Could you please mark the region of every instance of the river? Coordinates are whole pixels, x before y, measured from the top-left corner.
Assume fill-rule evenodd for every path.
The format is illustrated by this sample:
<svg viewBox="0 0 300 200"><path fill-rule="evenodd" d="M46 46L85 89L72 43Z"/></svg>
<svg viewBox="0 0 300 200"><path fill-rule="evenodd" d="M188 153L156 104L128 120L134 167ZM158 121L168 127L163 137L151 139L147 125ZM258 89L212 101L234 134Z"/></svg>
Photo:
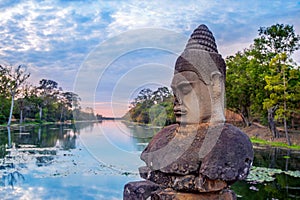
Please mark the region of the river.
<svg viewBox="0 0 300 200"><path fill-rule="evenodd" d="M74 125L48 125L15 127L8 130L4 128L0 129L0 199L113 199L122 199L123 187L129 181L140 180L137 169L144 164L139 158L140 153L144 149L151 138L160 128L129 124L119 121L104 121L100 123L78 123ZM300 152L262 146L255 146L255 155L253 173L248 181L239 181L231 187L237 194L240 199L300 199Z"/></svg>

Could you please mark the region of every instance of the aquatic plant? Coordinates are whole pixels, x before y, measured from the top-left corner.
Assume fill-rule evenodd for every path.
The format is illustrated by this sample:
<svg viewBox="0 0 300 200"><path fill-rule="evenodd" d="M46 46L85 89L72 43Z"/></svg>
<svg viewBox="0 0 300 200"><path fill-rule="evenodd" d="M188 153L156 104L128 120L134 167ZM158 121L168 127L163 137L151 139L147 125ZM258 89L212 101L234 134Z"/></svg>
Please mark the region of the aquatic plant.
<svg viewBox="0 0 300 200"><path fill-rule="evenodd" d="M291 170L285 171L284 171L280 169L269 168L261 167L257 167L253 166L251 169L249 174L246 180L248 181L261 183L266 182L271 182L275 180L275 175L283 173L293 177L299 178L300 176L300 172L299 170L295 171L289 171Z"/></svg>

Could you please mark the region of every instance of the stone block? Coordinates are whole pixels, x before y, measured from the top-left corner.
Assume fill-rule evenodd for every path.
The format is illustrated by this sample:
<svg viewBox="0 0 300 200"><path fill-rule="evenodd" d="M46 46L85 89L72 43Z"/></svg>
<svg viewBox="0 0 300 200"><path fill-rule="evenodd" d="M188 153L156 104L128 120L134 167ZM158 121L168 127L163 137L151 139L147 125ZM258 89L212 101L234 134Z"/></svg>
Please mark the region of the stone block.
<svg viewBox="0 0 300 200"><path fill-rule="evenodd" d="M224 190L220 192L200 193L190 193L178 192L174 190L170 189L166 189L164 190L160 190L153 192L151 196L151 200L236 200L236 196L234 192L230 190Z"/></svg>
<svg viewBox="0 0 300 200"><path fill-rule="evenodd" d="M158 190L160 187L156 184L152 182L148 181L138 181L134 182L130 182L128 183L124 186L123 199L124 200L145 200L150 198L152 192Z"/></svg>

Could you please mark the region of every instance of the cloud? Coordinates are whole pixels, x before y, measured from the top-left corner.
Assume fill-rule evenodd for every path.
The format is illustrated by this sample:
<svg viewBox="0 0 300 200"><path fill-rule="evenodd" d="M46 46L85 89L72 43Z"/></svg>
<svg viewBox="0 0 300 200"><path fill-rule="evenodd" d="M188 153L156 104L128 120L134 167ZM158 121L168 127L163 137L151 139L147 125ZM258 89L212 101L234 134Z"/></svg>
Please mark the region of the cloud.
<svg viewBox="0 0 300 200"><path fill-rule="evenodd" d="M149 2L141 1L130 1L120 5L112 15L113 21L107 28L110 37L111 36L130 30L138 28L153 27L165 28L189 35L199 24L204 23L208 25L215 35L219 47L225 50L228 45L232 46L241 46L241 49L234 49L235 53L249 46L242 46L240 44L250 44L257 35L257 31L260 26L268 26L277 23L291 23L296 27L300 25L298 20L300 11L299 4L293 0L285 1L276 1L271 3L268 1L250 1L246 2L228 1L210 1L202 0L200 1L165 1L161 2L153 1Z"/></svg>
<svg viewBox="0 0 300 200"><path fill-rule="evenodd" d="M51 0L47 1L3 0L0 4L0 58L3 62L13 64L24 64L32 66L32 80L36 81L47 77L61 83L63 88L72 89L74 81L80 77L76 72L81 72L80 66L87 65L93 72L102 71L101 65L94 65L100 62L108 64L104 55L91 58L90 55L100 46L110 43L114 48L107 46L101 50L107 56L115 53L126 46L129 39L133 43L142 42L141 46L156 47L159 43L173 45L172 49L176 49L176 53L180 53L183 49L187 39L183 39L179 42L168 38L159 38L159 33L150 35L148 41L141 40L144 34L137 31L137 35L131 35L126 38L126 31L132 31L143 28L154 29L162 29L182 35L187 38L199 24L204 23L211 29L215 36L219 51L224 57L231 55L248 47L257 35L259 26L269 26L276 23L293 24L298 34L300 29L300 6L298 2L293 0L279 1L236 1L230 0L226 1L220 0L216 1L202 0L194 1L190 0L186 1L140 1L136 0L118 1L105 1L97 0L79 1ZM106 96L101 97L98 101L105 101L109 99L113 81L118 79L130 69L138 65L146 64L157 59L165 59L170 64L177 58L163 58L157 54L142 55L138 53L134 56L124 55L128 59L118 60L118 64L107 71L107 82L101 82L102 89ZM111 41L115 36L125 35L122 40ZM94 73L88 78L93 79L100 77L98 73ZM90 80L83 80L82 85L90 85ZM299 56L294 56L296 61L300 63ZM160 61L153 61L155 63L165 63Z"/></svg>
<svg viewBox="0 0 300 200"><path fill-rule="evenodd" d="M185 2L181 1L141 1L131 1L120 5L112 15L112 17L114 20L108 27L108 31L110 35L115 35L127 30L130 30L138 28L154 27L165 28L170 29L174 31L188 31L192 29L190 25L194 23L201 20L205 14L206 10L207 10L214 6L215 2L202 1L196 2L198 3L193 3L190 1Z"/></svg>
<svg viewBox="0 0 300 200"><path fill-rule="evenodd" d="M85 56L92 48L90 44L101 39L101 31L96 29L96 25L101 26L101 16L98 11L90 8L89 5L82 4L78 10L79 5L71 4L62 6L56 1L35 1L21 1L17 4L12 4L9 8L8 6L1 8L0 17L1 18L0 27L6 27L1 30L1 40L2 42L0 52L8 59L12 59L16 55L24 53L29 54L31 58L36 56L32 51L37 52L49 52L58 57L63 55L66 57L62 58L67 63L69 60L65 53L71 52L78 55L81 59L85 58L79 53L84 53ZM36 66L40 64L39 62L35 62ZM25 62L29 60L24 59Z"/></svg>

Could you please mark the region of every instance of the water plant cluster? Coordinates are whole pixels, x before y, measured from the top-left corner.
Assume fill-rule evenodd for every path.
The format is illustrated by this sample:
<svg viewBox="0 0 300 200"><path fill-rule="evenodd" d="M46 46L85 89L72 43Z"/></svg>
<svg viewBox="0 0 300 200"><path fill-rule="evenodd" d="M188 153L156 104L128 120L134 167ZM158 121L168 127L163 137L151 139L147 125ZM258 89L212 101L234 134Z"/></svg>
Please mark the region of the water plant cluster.
<svg viewBox="0 0 300 200"><path fill-rule="evenodd" d="M246 180L252 182L262 183L265 182L270 182L274 181L276 177L274 176L277 174L282 174L282 173L296 178L300 178L300 172L299 170L293 171L290 170L286 171L279 169L270 168L260 167L253 166Z"/></svg>

